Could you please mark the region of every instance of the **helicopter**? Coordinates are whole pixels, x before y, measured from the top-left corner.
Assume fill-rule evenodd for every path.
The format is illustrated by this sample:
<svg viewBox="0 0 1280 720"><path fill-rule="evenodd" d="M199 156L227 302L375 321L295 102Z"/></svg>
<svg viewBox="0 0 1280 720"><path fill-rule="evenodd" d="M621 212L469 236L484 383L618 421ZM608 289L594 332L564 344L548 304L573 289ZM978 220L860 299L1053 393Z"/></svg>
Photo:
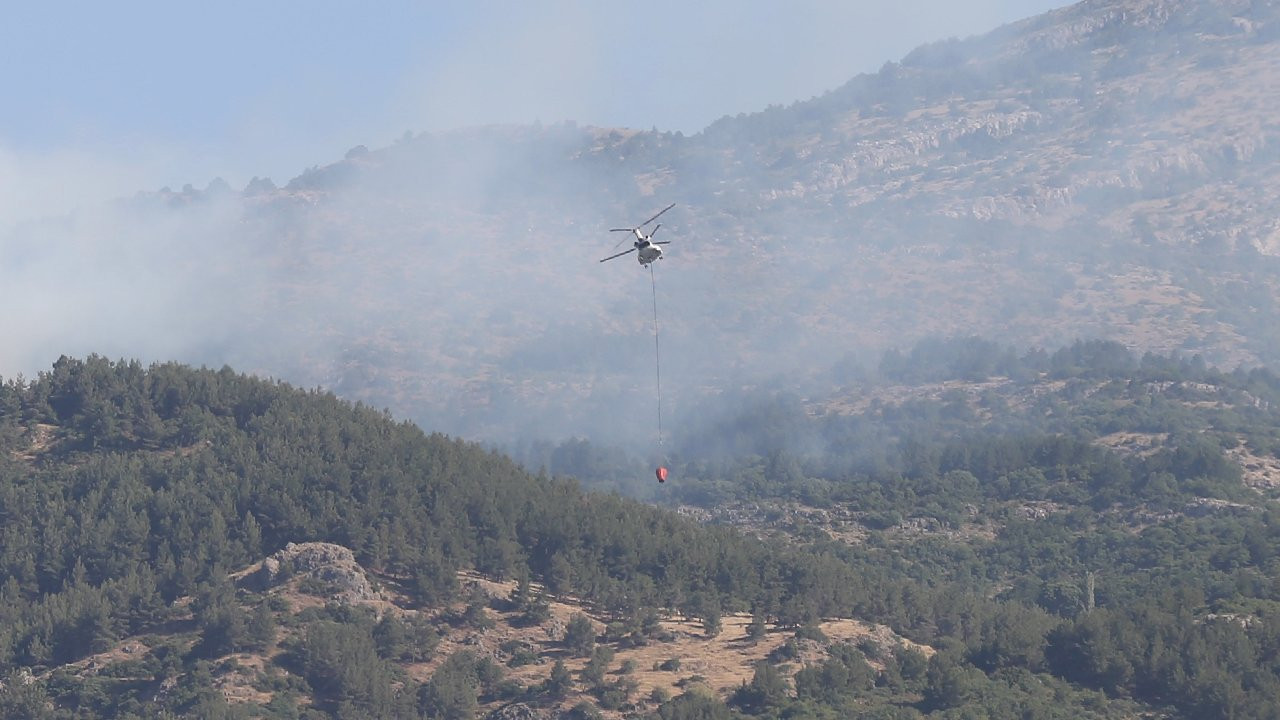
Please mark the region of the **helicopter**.
<svg viewBox="0 0 1280 720"><path fill-rule="evenodd" d="M632 228L612 228L609 232L626 232L633 233L636 238L632 248L605 258L599 261L604 262L638 250L637 258L642 268L663 257L663 250L658 246L667 244L671 241L653 241L652 238L661 226L661 222L657 225L647 234L642 231L644 227L675 206L674 202L644 222ZM623 240L617 244L621 245Z"/></svg>

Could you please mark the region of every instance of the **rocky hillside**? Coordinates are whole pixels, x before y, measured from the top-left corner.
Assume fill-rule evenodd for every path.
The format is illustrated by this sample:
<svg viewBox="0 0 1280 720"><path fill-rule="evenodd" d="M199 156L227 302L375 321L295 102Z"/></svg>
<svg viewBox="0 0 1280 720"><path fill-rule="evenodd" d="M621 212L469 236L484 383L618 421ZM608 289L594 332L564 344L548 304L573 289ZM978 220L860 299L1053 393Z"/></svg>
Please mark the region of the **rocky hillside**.
<svg viewBox="0 0 1280 720"><path fill-rule="evenodd" d="M449 710L493 718L534 720L570 716L575 706L604 707L603 716L614 718L653 711L665 701L686 691L703 692L725 699L751 680L756 662L785 657L784 676L827 659L829 647L859 646L874 673L908 653L925 660L935 651L900 637L884 627L851 620L828 619L810 630L811 638L796 640L794 633L766 626L753 633L750 615L727 614L711 632L699 619L654 615L642 630L571 597L549 597L539 583L523 587L469 573L458 576L464 602L433 609L418 608L399 587L397 578L365 571L347 548L327 542L292 545L228 577L238 586L233 610L249 620L240 632L262 634L234 651L208 656L209 687L236 710L333 709L335 696L361 694L348 672L328 679L335 687L321 685L315 638L325 624L343 623L367 632L403 679L398 688L428 684L441 667L465 657L488 667L477 701ZM148 684L155 700L164 701L180 687L198 680L181 673L157 679L148 672L169 653L200 653L209 631L200 628L190 597L176 602L184 610L166 624L58 669L109 693L136 683ZM534 620L519 599L521 591L541 598ZM568 628L585 621L589 631L577 638ZM551 678L556 665L569 674L565 680ZM30 677L47 683L51 672Z"/></svg>

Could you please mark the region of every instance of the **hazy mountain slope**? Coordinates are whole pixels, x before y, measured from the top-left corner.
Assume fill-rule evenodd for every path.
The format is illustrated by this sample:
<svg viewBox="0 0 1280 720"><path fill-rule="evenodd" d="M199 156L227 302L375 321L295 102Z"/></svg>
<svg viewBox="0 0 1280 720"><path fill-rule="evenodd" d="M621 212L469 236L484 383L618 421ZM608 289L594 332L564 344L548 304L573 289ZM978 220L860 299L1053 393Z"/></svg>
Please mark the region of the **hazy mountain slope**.
<svg viewBox="0 0 1280 720"><path fill-rule="evenodd" d="M63 351L154 356L238 367L326 387L469 437L588 435L652 443L655 408L651 304L649 281L630 257L599 265L619 236L608 233L676 201L660 232L673 242L656 272L667 411L676 429L709 395L754 385L808 389L830 365L936 334L978 334L1018 345L1060 345L1079 337L1108 337L1136 349L1198 353L1223 365L1280 361L1277 299L1280 12L1268 2L1137 0L1081 3L973 38L940 42L812 100L722 119L696 135L573 127L497 127L406 137L390 148L355 148L340 162L310 169L281 188L257 181L241 195L219 190L152 193L110 213L21 230L6 241L19 282L43 313L26 333L20 359L37 369ZM102 291L117 301L95 304L86 293Z"/></svg>
<svg viewBox="0 0 1280 720"><path fill-rule="evenodd" d="M972 329L990 335L1053 344L1081 335L1110 336L1142 349L1191 349L1228 363L1274 357L1274 336L1239 307L1242 302L1268 318L1274 306L1274 265L1256 256L1274 251L1275 213L1277 51L1274 8L1243 3L1084 3L974 39L924 47L873 77L861 77L820 99L712 125L705 140L723 145L753 171L726 178L726 194L745 208L741 234L773 215L788 224L771 232L771 247L784 248L815 270L829 267L824 288L803 288L840 337L878 344L914 334Z"/></svg>

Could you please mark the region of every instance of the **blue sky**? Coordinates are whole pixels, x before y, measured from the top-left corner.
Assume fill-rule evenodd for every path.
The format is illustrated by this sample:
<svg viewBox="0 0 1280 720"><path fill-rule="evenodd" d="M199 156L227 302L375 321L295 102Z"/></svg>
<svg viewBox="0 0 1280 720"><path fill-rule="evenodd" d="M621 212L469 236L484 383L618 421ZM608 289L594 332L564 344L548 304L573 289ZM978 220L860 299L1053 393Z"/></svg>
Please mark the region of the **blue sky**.
<svg viewBox="0 0 1280 720"><path fill-rule="evenodd" d="M205 3L128 1L119 3L10 0L0 24L0 86L5 90L0 122L0 227L34 213L56 212L77 202L190 183L200 188L219 175L239 188L254 174L285 182L307 167L332 162L354 145L385 146L402 134L492 123L558 122L696 132L720 117L810 98L900 57L924 42L975 34L1067 4L1062 0L870 0L767 2L753 0L570 2L348 2L269 0Z"/></svg>

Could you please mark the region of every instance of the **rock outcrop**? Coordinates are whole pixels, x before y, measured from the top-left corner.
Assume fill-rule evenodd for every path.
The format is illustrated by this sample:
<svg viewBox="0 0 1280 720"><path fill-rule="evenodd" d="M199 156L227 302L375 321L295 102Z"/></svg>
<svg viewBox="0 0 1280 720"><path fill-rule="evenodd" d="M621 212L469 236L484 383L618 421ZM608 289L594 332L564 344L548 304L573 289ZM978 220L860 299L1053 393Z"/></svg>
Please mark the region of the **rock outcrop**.
<svg viewBox="0 0 1280 720"><path fill-rule="evenodd" d="M290 543L284 548L264 560L259 568L244 578L250 585L261 590L269 589L299 575L310 577L323 582L333 589L332 599L342 602L351 603L372 600L377 597L362 567L357 563L351 550L337 544L318 542Z"/></svg>

